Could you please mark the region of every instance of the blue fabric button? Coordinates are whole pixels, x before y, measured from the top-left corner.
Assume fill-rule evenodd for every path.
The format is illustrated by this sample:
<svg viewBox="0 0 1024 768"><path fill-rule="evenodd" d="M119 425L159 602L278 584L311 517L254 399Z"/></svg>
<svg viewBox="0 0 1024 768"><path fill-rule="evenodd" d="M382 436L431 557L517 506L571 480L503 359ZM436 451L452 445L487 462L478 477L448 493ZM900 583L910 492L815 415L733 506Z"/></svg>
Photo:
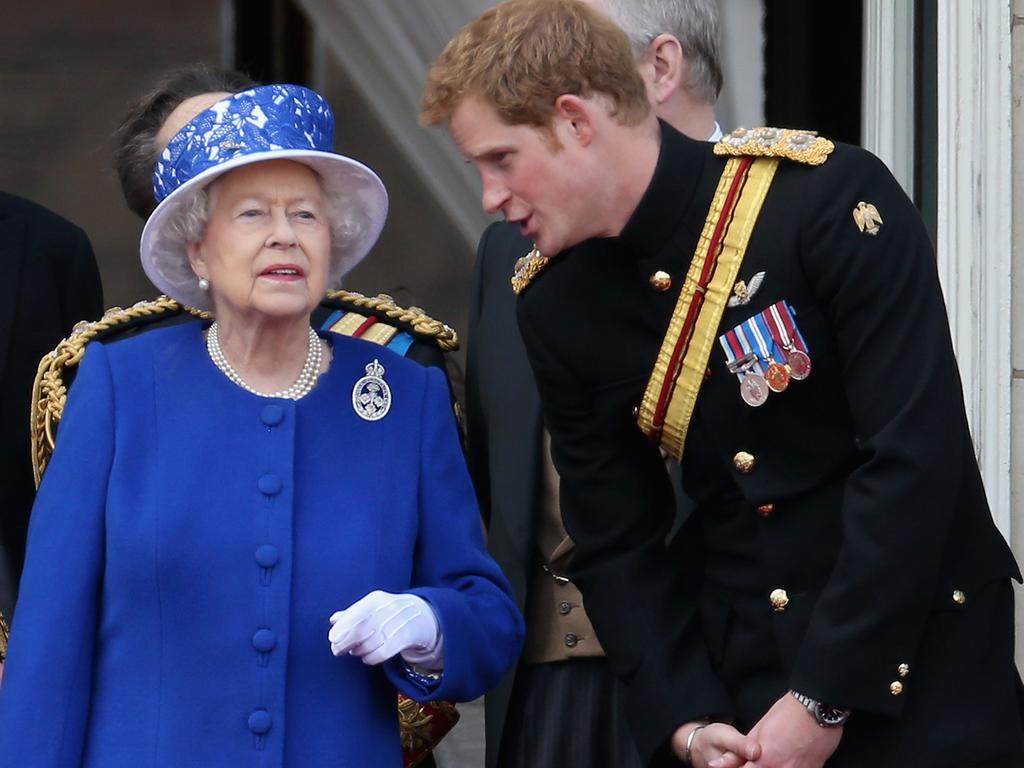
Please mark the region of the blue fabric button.
<svg viewBox="0 0 1024 768"><path fill-rule="evenodd" d="M282 490L282 482L280 477L275 474L265 474L258 479L258 487L261 492L269 496L277 495Z"/></svg>
<svg viewBox="0 0 1024 768"><path fill-rule="evenodd" d="M261 735L266 733L270 730L272 723L272 718L269 712L265 710L256 710L252 712L247 721L248 727L253 734Z"/></svg>
<svg viewBox="0 0 1024 768"><path fill-rule="evenodd" d="M253 636L252 641L254 648L258 651L265 653L275 649L277 641L276 634L271 630L263 628L256 631Z"/></svg>
<svg viewBox="0 0 1024 768"><path fill-rule="evenodd" d="M260 416L262 422L267 426L272 427L276 426L282 422L284 418L284 410L280 405L274 404L270 404L263 407Z"/></svg>
<svg viewBox="0 0 1024 768"><path fill-rule="evenodd" d="M256 562L262 567L267 568L272 568L279 562L279 551L277 547L269 544L259 546L255 553Z"/></svg>

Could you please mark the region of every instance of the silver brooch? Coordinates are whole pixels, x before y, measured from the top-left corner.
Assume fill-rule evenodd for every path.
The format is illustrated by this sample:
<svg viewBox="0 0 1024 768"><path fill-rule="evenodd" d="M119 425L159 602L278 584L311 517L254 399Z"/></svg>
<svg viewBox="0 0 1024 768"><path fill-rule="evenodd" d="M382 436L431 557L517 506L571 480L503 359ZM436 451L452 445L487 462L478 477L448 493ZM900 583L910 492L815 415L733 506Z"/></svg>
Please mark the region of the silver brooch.
<svg viewBox="0 0 1024 768"><path fill-rule="evenodd" d="M392 403L392 394L389 386L383 378L386 369L376 359L365 367L366 375L358 380L353 388L352 397L353 408L359 417L368 421L377 421L385 417L389 411Z"/></svg>

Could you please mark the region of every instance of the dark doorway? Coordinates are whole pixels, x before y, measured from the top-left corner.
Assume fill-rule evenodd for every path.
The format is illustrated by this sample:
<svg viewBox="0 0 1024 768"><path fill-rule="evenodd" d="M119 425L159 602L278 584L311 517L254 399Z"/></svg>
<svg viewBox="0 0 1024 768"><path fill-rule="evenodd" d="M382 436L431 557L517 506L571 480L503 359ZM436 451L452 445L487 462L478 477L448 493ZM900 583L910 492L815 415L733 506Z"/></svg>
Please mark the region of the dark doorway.
<svg viewBox="0 0 1024 768"><path fill-rule="evenodd" d="M937 162L938 143L937 132L938 113L937 108L937 0L917 0L915 7L916 54L915 61L916 96L915 109L916 134L915 139L915 202L920 209L933 243L936 239L937 217L937 187L938 183Z"/></svg>
<svg viewBox="0 0 1024 768"><path fill-rule="evenodd" d="M310 54L312 47L312 32L307 18L293 0L234 0L234 66L262 83L285 82L308 85L311 71Z"/></svg>
<svg viewBox="0 0 1024 768"><path fill-rule="evenodd" d="M861 3L824 3L819 0L769 0L765 5L765 122L772 126L812 129L831 139L854 144L860 144L861 120L863 16Z"/></svg>

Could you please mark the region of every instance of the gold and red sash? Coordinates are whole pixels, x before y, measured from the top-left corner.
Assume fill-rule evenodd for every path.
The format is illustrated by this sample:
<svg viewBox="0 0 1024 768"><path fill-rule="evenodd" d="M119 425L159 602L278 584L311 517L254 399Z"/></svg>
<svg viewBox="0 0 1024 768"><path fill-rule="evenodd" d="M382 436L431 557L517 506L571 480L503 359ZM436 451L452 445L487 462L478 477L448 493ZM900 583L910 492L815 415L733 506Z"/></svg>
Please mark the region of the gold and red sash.
<svg viewBox="0 0 1024 768"><path fill-rule="evenodd" d="M753 228L779 163L778 158L736 157L728 161L721 177L679 297L637 413L637 422L644 434L677 460L681 458L696 399L704 379L720 322L744 257Z"/></svg>

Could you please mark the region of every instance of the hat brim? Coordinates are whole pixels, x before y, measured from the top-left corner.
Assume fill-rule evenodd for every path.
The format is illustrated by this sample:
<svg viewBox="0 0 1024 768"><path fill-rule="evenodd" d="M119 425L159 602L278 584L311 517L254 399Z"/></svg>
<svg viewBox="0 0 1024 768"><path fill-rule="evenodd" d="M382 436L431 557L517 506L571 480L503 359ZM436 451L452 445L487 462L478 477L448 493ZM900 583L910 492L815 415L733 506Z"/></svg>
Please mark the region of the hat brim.
<svg viewBox="0 0 1024 768"><path fill-rule="evenodd" d="M386 219L388 208L388 196L382 181L370 168L355 160L338 154L304 149L278 149L242 155L199 173L176 189L158 205L145 224L140 242L140 256L145 273L158 290L183 304L200 309L211 310L212 306L208 292L200 290L189 265L183 242L168 233L168 227L182 215L184 205L191 197L190 193L207 186L221 176L239 167L270 160L291 160L311 167L323 180L325 193L329 196L332 215L343 215L346 234L342 242L332 241L330 274L336 279L348 272L364 258L378 239Z"/></svg>

